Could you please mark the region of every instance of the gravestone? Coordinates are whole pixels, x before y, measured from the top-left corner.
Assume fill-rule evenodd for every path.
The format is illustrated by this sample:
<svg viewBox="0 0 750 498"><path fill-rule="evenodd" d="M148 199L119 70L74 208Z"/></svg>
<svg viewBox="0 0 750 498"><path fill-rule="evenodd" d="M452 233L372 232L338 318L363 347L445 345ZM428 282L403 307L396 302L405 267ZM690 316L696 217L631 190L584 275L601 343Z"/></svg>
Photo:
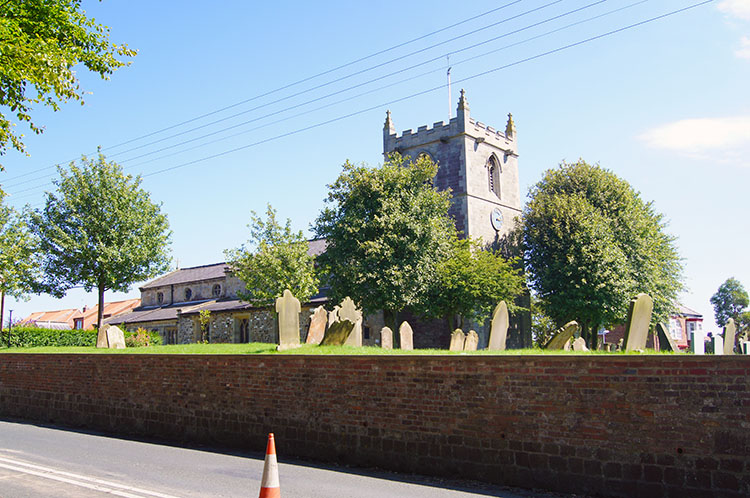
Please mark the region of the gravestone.
<svg viewBox="0 0 750 498"><path fill-rule="evenodd" d="M125 349L126 347L124 336L124 332L118 327L113 325L108 326L105 332L108 345L108 348L113 349Z"/></svg>
<svg viewBox="0 0 750 498"><path fill-rule="evenodd" d="M729 318L724 328L724 332L723 341L724 339L723 350L724 354L729 355L735 354L734 353L735 338L736 332L736 327L735 322L733 318Z"/></svg>
<svg viewBox="0 0 750 498"><path fill-rule="evenodd" d="M381 330L381 347L384 349L393 349L393 331L388 327L383 327Z"/></svg>
<svg viewBox="0 0 750 498"><path fill-rule="evenodd" d="M488 350L506 350L506 345L507 334L509 323L509 317L506 301L501 301L496 307L493 312L491 324L490 336L488 346Z"/></svg>
<svg viewBox="0 0 750 498"><path fill-rule="evenodd" d="M653 300L648 294L640 293L630 301L630 305L627 318L624 342L626 351L641 350L645 350L653 307Z"/></svg>
<svg viewBox="0 0 750 498"><path fill-rule="evenodd" d="M320 345L324 346L345 344L354 329L355 325L362 317L361 312L357 310L351 298L347 297L342 301L341 306L336 306L333 311L329 314L329 326L325 333ZM330 320L332 315L334 318L333 322Z"/></svg>
<svg viewBox="0 0 750 498"><path fill-rule="evenodd" d="M461 329L455 329L451 336L451 340L449 350L452 351L463 351L466 337Z"/></svg>
<svg viewBox="0 0 750 498"><path fill-rule="evenodd" d="M675 352L679 352L680 351L678 347L669 333L666 326L661 323L656 323L656 331L659 343L660 349L663 350Z"/></svg>
<svg viewBox="0 0 750 498"><path fill-rule="evenodd" d="M405 350L413 350L413 331L411 327L408 322L404 321L399 328L400 349Z"/></svg>
<svg viewBox="0 0 750 498"><path fill-rule="evenodd" d="M342 302L341 305L337 311L337 319L341 321L342 320L347 320L353 323L355 323L362 318L362 314L360 310L357 309L353 301L350 297L346 297Z"/></svg>
<svg viewBox="0 0 750 498"><path fill-rule="evenodd" d="M351 333L344 344L347 346L362 347L362 318L360 317L355 323Z"/></svg>
<svg viewBox="0 0 750 498"><path fill-rule="evenodd" d="M572 341L572 345L571 346L572 350L578 352L582 352L589 351L588 347L587 349L585 338L579 337Z"/></svg>
<svg viewBox="0 0 750 498"><path fill-rule="evenodd" d="M560 328L545 346L544 349L556 350L563 349L565 345L572 337L575 334L579 327L577 321L570 321Z"/></svg>
<svg viewBox="0 0 750 498"><path fill-rule="evenodd" d="M750 355L750 341L743 341L742 344L742 353L745 355Z"/></svg>
<svg viewBox="0 0 750 498"><path fill-rule="evenodd" d="M470 330L467 334L464 344L464 351L476 351L478 345L479 339L478 335L474 330Z"/></svg>
<svg viewBox="0 0 750 498"><path fill-rule="evenodd" d="M329 311L328 318L328 327L330 327L334 322L338 320L338 312L340 308L340 306L336 305L330 313Z"/></svg>
<svg viewBox="0 0 750 498"><path fill-rule="evenodd" d="M306 344L320 344L324 336L327 323L327 313L323 306L319 306L314 312L311 319L306 340Z"/></svg>
<svg viewBox="0 0 750 498"><path fill-rule="evenodd" d="M690 350L693 354L700 355L705 355L705 344L704 340L705 336L702 330L698 330L691 333L690 340Z"/></svg>
<svg viewBox="0 0 750 498"><path fill-rule="evenodd" d="M733 354L731 353L725 353L725 345L723 337L717 335L712 338L712 343L714 354L716 355Z"/></svg>
<svg viewBox="0 0 750 498"><path fill-rule="evenodd" d="M295 348L300 346L300 336L299 315L301 311L301 305L299 300L293 296L289 289L285 289L282 296L276 299L275 305L275 309L278 314L279 334L279 345L277 349L280 350Z"/></svg>
<svg viewBox="0 0 750 498"><path fill-rule="evenodd" d="M109 346L107 339L106 331L112 325L105 324L98 330L96 348L108 348Z"/></svg>

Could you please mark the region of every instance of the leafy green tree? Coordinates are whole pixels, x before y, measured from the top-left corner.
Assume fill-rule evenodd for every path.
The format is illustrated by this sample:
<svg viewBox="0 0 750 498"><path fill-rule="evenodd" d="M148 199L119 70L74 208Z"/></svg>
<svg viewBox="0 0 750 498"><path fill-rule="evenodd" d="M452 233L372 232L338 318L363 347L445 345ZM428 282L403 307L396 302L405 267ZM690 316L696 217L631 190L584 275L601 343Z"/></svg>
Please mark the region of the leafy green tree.
<svg viewBox="0 0 750 498"><path fill-rule="evenodd" d="M523 242L524 258L530 284L540 299L545 313L559 325L574 319L581 325L582 332L592 347L596 347L596 332L600 325L624 320L630 299L641 291L649 294L654 300L653 321L664 320L672 310L674 301L682 286L682 265L674 243L675 239L666 233L662 215L655 212L651 204L644 202L628 183L607 170L580 160L575 163L561 163L558 169L548 170L543 179L530 190L530 200L523 213Z"/></svg>
<svg viewBox="0 0 750 498"><path fill-rule="evenodd" d="M727 322L732 317L739 325L742 312L748 306L749 302L748 294L741 283L736 278L728 278L725 282L721 284L717 291L710 299L711 304L713 305L716 323L723 327Z"/></svg>
<svg viewBox="0 0 750 498"><path fill-rule="evenodd" d="M123 45L112 44L109 40L109 28L97 23L82 10L80 0L3 0L0 5L0 106L8 107L19 123L26 122L34 133L41 133L43 129L32 122L31 113L33 104L43 104L57 111L60 104L72 99L81 101L85 92L80 86L76 73L77 66L81 64L87 69L105 79L118 68L127 64L117 57L132 57L137 53ZM25 150L21 137L12 129L16 124L0 111L0 155L5 154L8 142L21 153Z"/></svg>
<svg viewBox="0 0 750 498"><path fill-rule="evenodd" d="M473 239L459 239L454 236L449 255L438 262L436 270L436 279L431 289L427 294L423 308L427 310L427 315L446 317L451 329L464 326L464 320L468 319L481 322L491 314L492 310L501 300L505 300L511 310L515 309L514 300L523 291L524 281L518 269L513 267L512 262L507 261L496 251L483 249L480 241Z"/></svg>
<svg viewBox="0 0 750 498"><path fill-rule="evenodd" d="M455 233L454 223L447 215L450 202L450 192L437 192L433 184L438 167L425 157L409 162L395 154L379 168L354 165L347 161L340 176L329 188L327 206L317 218L314 229L317 236L326 238L328 245L326 252L318 257L322 270L327 277L331 289L330 296L335 303L348 295L367 312L384 311L387 324L395 330L397 314L401 310L419 308L438 277L438 264L450 255L452 238Z"/></svg>
<svg viewBox="0 0 750 498"><path fill-rule="evenodd" d="M2 205L4 195L0 191L0 341L2 337L2 326L4 315L5 296L8 295L17 299L24 299L28 293L32 291L34 283L38 278L38 249L36 241L28 229L25 216L19 215L13 208Z"/></svg>
<svg viewBox="0 0 750 498"><path fill-rule="evenodd" d="M57 193L47 193L45 207L32 213L32 229L40 241L44 278L37 289L60 297L73 286L82 285L87 292L97 288L99 300L97 326L101 325L105 290L126 291L132 283L152 277L167 270L169 265L168 249L171 234L166 216L161 213L160 205L153 203L148 192L140 187L141 178L125 175L118 164L109 161L100 153L97 160L82 157L81 166L71 163L68 170L58 167L60 178L54 182L57 188Z"/></svg>
<svg viewBox="0 0 750 498"><path fill-rule="evenodd" d="M294 232L291 227L291 220L287 219L286 224L282 227L276 219L276 212L269 203L267 207L266 220L261 219L253 210L251 214L251 223L248 227L251 233L251 238L246 244L237 249L225 251L225 255L236 276L246 284L246 291L238 293L242 300L258 305L269 305L288 288L301 302L305 302L318 292L318 280L315 273L314 257L308 254L308 243L301 231Z"/></svg>

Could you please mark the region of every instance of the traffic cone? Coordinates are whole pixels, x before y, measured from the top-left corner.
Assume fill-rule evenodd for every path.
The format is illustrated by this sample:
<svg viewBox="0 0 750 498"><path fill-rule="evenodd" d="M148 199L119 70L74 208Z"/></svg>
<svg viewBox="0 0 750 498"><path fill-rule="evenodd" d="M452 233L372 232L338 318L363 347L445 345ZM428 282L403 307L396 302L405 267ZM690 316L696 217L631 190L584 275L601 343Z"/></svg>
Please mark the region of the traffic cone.
<svg viewBox="0 0 750 498"><path fill-rule="evenodd" d="M274 433L269 433L263 473L259 498L280 498L280 489L278 471L278 465L277 461L274 437Z"/></svg>

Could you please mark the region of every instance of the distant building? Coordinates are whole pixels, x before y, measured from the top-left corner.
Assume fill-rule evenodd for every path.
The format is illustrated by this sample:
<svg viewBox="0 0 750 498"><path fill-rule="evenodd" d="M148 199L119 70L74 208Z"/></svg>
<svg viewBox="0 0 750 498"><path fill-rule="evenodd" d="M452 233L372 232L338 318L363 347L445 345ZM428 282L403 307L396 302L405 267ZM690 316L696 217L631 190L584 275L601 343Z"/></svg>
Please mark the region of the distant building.
<svg viewBox="0 0 750 498"><path fill-rule="evenodd" d="M84 307L83 310L73 309L50 311L35 312L20 322L19 326L29 326L54 329L70 329L89 330L93 329L97 321L98 305L91 307ZM114 317L127 312L140 305L140 299L131 299L127 300L107 303L104 304L103 315L103 319Z"/></svg>
<svg viewBox="0 0 750 498"><path fill-rule="evenodd" d="M668 319L668 329L669 333L674 340L677 346L681 349L687 349L689 345L690 333L703 329L703 316L699 313L679 303L675 305L675 309ZM621 324L613 328L606 336L606 343L611 344L618 344L619 340L624 338L625 332L625 325ZM650 335L646 346L650 348L654 347L653 337Z"/></svg>

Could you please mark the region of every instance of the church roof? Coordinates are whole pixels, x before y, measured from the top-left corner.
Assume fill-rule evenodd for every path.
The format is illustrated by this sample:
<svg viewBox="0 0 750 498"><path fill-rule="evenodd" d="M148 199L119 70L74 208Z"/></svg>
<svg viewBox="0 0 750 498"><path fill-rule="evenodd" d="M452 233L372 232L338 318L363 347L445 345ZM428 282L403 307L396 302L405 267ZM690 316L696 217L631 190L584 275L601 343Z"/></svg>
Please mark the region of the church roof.
<svg viewBox="0 0 750 498"><path fill-rule="evenodd" d="M214 264L178 269L173 271L146 284L139 289L142 290L170 285L224 278L229 267L228 263L223 262Z"/></svg>

